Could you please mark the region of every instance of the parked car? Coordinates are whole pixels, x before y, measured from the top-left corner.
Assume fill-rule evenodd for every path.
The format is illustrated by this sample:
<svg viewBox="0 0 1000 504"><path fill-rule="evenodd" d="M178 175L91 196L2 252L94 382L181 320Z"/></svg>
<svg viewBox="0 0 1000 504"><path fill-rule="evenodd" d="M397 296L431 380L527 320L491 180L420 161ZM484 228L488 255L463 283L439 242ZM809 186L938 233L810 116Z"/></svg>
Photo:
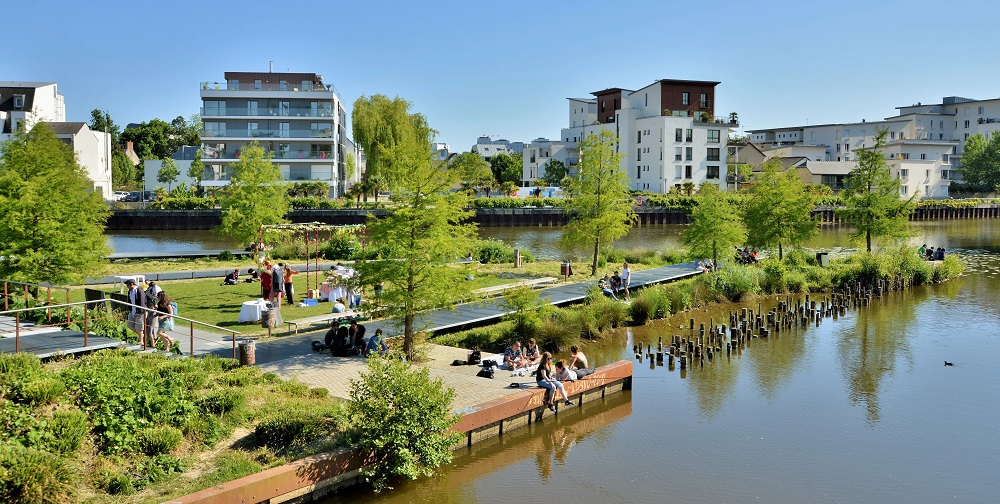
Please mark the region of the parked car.
<svg viewBox="0 0 1000 504"><path fill-rule="evenodd" d="M120 201L127 202L136 202L140 201L141 193L138 191L131 191Z"/></svg>
<svg viewBox="0 0 1000 504"><path fill-rule="evenodd" d="M114 191L112 199L115 201L123 201L125 197L127 197L129 193L130 192L124 191Z"/></svg>

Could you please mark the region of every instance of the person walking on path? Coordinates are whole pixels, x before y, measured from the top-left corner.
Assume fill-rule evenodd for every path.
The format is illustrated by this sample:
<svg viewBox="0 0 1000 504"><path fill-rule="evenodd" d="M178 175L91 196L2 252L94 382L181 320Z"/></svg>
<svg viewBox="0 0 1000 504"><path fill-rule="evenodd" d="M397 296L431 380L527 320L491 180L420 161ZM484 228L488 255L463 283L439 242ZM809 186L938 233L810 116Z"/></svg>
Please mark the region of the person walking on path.
<svg viewBox="0 0 1000 504"><path fill-rule="evenodd" d="M167 294L162 289L158 295L156 310L162 313L158 314L158 329L157 336L164 344L165 351L170 351L174 344L175 340L168 335L166 331L172 331L174 328L174 320L173 318L174 312L171 300Z"/></svg>
<svg viewBox="0 0 1000 504"><path fill-rule="evenodd" d="M143 312L138 306L146 306L146 291L138 287L136 281L130 277L125 283L128 289L128 303L135 306L131 306L128 316L128 328L134 332L141 338L143 338L143 329L145 316Z"/></svg>
<svg viewBox="0 0 1000 504"><path fill-rule="evenodd" d="M624 293L625 300L630 301L630 294L629 290L631 275L631 271L627 262L626 261L623 265L621 273L621 281L622 289Z"/></svg>

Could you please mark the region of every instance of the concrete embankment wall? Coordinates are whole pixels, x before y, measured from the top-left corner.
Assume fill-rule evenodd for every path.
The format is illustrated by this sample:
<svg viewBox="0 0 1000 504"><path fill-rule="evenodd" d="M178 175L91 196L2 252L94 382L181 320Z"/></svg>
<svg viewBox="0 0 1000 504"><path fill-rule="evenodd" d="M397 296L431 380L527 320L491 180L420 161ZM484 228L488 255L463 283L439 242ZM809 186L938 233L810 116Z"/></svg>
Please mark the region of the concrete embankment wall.
<svg viewBox="0 0 1000 504"><path fill-rule="evenodd" d="M357 450L343 449L302 459L166 502L190 504L307 502L344 487L364 483L360 470L366 461L365 456ZM553 415L545 406L543 389L532 386L495 400L480 404L462 411L462 417L452 430L464 433L463 441L457 448L468 446L495 437ZM596 369L594 373L579 381L565 383L567 394L577 403L573 406L560 406L564 408L573 408L631 388L632 361L622 360Z"/></svg>

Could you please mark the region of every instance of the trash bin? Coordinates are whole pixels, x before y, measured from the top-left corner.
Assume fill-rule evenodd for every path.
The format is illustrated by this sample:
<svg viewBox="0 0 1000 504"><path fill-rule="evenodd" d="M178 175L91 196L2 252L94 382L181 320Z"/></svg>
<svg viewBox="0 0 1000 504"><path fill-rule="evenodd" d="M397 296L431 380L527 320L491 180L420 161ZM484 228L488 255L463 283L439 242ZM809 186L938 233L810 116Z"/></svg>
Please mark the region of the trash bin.
<svg viewBox="0 0 1000 504"><path fill-rule="evenodd" d="M251 366L255 365L255 340L244 340L238 344L239 350L239 361L241 366Z"/></svg>
<svg viewBox="0 0 1000 504"><path fill-rule="evenodd" d="M514 268L520 268L522 263L522 258L519 249L515 249L514 254Z"/></svg>
<svg viewBox="0 0 1000 504"><path fill-rule="evenodd" d="M267 310L262 312L261 325L264 329L270 328L274 328L276 321L276 316L277 308L275 304L271 303L267 303L266 306Z"/></svg>
<svg viewBox="0 0 1000 504"><path fill-rule="evenodd" d="M571 276L572 274L571 262L568 260L564 260L561 265L560 274L565 277Z"/></svg>
<svg viewBox="0 0 1000 504"><path fill-rule="evenodd" d="M819 265L823 267L827 267L829 263L829 253L825 252L816 253L816 260Z"/></svg>

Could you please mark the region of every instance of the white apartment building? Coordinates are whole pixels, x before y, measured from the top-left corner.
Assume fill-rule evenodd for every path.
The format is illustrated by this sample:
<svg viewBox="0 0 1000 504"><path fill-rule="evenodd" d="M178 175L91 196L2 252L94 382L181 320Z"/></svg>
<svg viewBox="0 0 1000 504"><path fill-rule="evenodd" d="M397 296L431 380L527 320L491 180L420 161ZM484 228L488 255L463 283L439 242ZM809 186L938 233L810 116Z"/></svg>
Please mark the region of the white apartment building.
<svg viewBox="0 0 1000 504"><path fill-rule="evenodd" d="M470 152L478 154L486 160L488 160L494 156L503 153L511 153L522 154L526 145L521 141L511 142L505 139L500 139L494 140L489 136L484 135L477 138L476 144L471 147Z"/></svg>
<svg viewBox="0 0 1000 504"><path fill-rule="evenodd" d="M56 136L72 147L79 163L93 183L93 189L101 194L106 200L110 200L112 196L111 153L111 139L109 134L90 130L87 124L82 122L65 122L65 109L64 98L58 91L57 84L49 82L0 81L0 143L10 138L20 125L30 128L40 121L44 121L56 134Z"/></svg>
<svg viewBox="0 0 1000 504"><path fill-rule="evenodd" d="M329 183L331 196L342 196L351 184L358 181L361 169L356 167L352 178L346 177L346 158L352 154L356 160L362 159L356 147L348 137L346 127L346 111L340 98L330 85L324 84L322 76L314 73L225 72L225 82L201 82L203 132L201 138L205 170L203 185L227 185L229 178L228 165L238 161L241 149L252 141L257 141L280 167L284 179L291 182L320 180Z"/></svg>
<svg viewBox="0 0 1000 504"><path fill-rule="evenodd" d="M599 133L601 129L608 129L619 138L619 152L623 153L622 167L629 176L631 189L664 193L679 189L686 181L699 185L706 181L717 184L724 189L726 177L726 142L730 128L738 126L736 114L721 118L714 115L715 88L719 82L662 79L637 90L610 88L592 93L595 98L569 98L569 127L562 129L561 138L567 152L578 152L578 143L588 135ZM530 182L531 166L525 162L525 183Z"/></svg>
<svg viewBox="0 0 1000 504"><path fill-rule="evenodd" d="M544 176L549 161L558 161L564 164L569 170L569 176L577 174L577 165L579 158L579 153L574 142L554 141L543 138L537 138L526 146L522 158L523 163L522 174L522 187L528 187L535 180Z"/></svg>

